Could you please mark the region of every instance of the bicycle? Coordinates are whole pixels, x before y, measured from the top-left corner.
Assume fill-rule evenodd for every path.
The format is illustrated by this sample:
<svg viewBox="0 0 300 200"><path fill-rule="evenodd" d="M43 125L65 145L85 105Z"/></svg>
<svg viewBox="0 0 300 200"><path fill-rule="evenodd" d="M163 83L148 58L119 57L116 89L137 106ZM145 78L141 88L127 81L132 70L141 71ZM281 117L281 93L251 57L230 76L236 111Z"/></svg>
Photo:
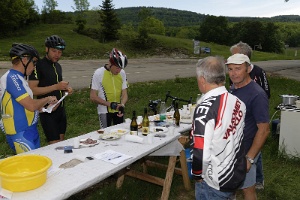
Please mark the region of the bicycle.
<svg viewBox="0 0 300 200"><path fill-rule="evenodd" d="M170 91L169 90L166 94L165 101L164 100L165 104L167 102L169 98L172 99L171 105L170 106L166 108L167 113L168 112L175 109L175 105L176 101L185 102L189 104L193 103L192 102L192 98L191 96L189 100L188 100L172 96L170 93ZM148 103L149 108L153 111L155 115L157 114L157 110L158 104L161 104L161 99L156 99L158 100L149 100L149 105Z"/></svg>

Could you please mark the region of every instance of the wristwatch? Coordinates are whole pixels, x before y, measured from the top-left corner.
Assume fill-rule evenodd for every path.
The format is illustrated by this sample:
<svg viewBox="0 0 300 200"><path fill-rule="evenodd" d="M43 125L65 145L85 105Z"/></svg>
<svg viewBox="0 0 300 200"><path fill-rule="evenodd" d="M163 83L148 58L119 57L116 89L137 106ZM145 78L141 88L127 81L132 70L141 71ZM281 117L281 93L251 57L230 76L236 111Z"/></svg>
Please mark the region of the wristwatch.
<svg viewBox="0 0 300 200"><path fill-rule="evenodd" d="M252 165L254 162L255 161L246 155L246 158Z"/></svg>

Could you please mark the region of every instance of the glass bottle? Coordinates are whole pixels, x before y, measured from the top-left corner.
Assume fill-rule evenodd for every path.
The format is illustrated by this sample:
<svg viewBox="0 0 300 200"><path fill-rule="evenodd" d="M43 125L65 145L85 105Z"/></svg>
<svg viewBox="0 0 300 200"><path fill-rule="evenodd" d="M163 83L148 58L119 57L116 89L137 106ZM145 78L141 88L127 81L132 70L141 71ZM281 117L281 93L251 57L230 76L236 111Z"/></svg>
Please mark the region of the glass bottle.
<svg viewBox="0 0 300 200"><path fill-rule="evenodd" d="M160 107L160 114L159 112L160 116L160 121L165 121L166 119L166 106L164 101L162 101Z"/></svg>
<svg viewBox="0 0 300 200"><path fill-rule="evenodd" d="M130 134L133 135L138 135L138 126L136 118L136 111L133 111L132 118L130 125Z"/></svg>
<svg viewBox="0 0 300 200"><path fill-rule="evenodd" d="M147 112L147 108L144 108L144 114L142 122L142 135L147 136L149 133L149 120Z"/></svg>
<svg viewBox="0 0 300 200"><path fill-rule="evenodd" d="M179 126L180 124L180 113L178 107L178 102L176 102L175 105L175 111L173 116L174 120L174 122L175 126Z"/></svg>
<svg viewBox="0 0 300 200"><path fill-rule="evenodd" d="M196 103L197 104L199 103L197 102L201 99L202 95L203 94L197 94Z"/></svg>

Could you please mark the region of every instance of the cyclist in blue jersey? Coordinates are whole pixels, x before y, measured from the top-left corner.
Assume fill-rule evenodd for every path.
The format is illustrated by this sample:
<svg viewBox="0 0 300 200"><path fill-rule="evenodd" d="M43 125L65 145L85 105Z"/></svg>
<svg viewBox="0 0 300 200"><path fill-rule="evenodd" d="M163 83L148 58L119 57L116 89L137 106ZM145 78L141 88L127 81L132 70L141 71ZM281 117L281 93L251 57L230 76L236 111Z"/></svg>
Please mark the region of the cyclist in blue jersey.
<svg viewBox="0 0 300 200"><path fill-rule="evenodd" d="M5 132L7 141L11 149L16 153L26 152L40 147L40 141L37 128L38 114L46 104L53 104L57 102L56 96L48 96L41 99L33 99L33 94L24 77L30 75L34 69L39 57L38 53L34 47L24 44L14 44L10 50L10 55L12 62L12 68L5 73L1 78L1 115L2 119L1 128Z"/></svg>

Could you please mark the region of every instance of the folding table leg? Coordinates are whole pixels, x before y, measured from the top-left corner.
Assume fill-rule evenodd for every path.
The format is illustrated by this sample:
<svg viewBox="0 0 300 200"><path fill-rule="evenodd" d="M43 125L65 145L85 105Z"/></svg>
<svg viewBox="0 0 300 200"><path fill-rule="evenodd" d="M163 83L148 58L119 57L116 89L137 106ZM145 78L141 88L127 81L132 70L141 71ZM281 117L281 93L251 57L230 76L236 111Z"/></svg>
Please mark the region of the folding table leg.
<svg viewBox="0 0 300 200"><path fill-rule="evenodd" d="M125 175L122 175L118 177L116 184L117 189L121 188L122 185L125 177Z"/></svg>
<svg viewBox="0 0 300 200"><path fill-rule="evenodd" d="M167 170L166 175L163 186L162 197L161 195L161 200L168 200L170 191L173 178L175 166L176 164L177 156L170 156Z"/></svg>
<svg viewBox="0 0 300 200"><path fill-rule="evenodd" d="M189 178L187 165L185 152L184 150L180 152L180 161L181 169L183 180L184 186L186 190L190 190L191 188L191 183Z"/></svg>

